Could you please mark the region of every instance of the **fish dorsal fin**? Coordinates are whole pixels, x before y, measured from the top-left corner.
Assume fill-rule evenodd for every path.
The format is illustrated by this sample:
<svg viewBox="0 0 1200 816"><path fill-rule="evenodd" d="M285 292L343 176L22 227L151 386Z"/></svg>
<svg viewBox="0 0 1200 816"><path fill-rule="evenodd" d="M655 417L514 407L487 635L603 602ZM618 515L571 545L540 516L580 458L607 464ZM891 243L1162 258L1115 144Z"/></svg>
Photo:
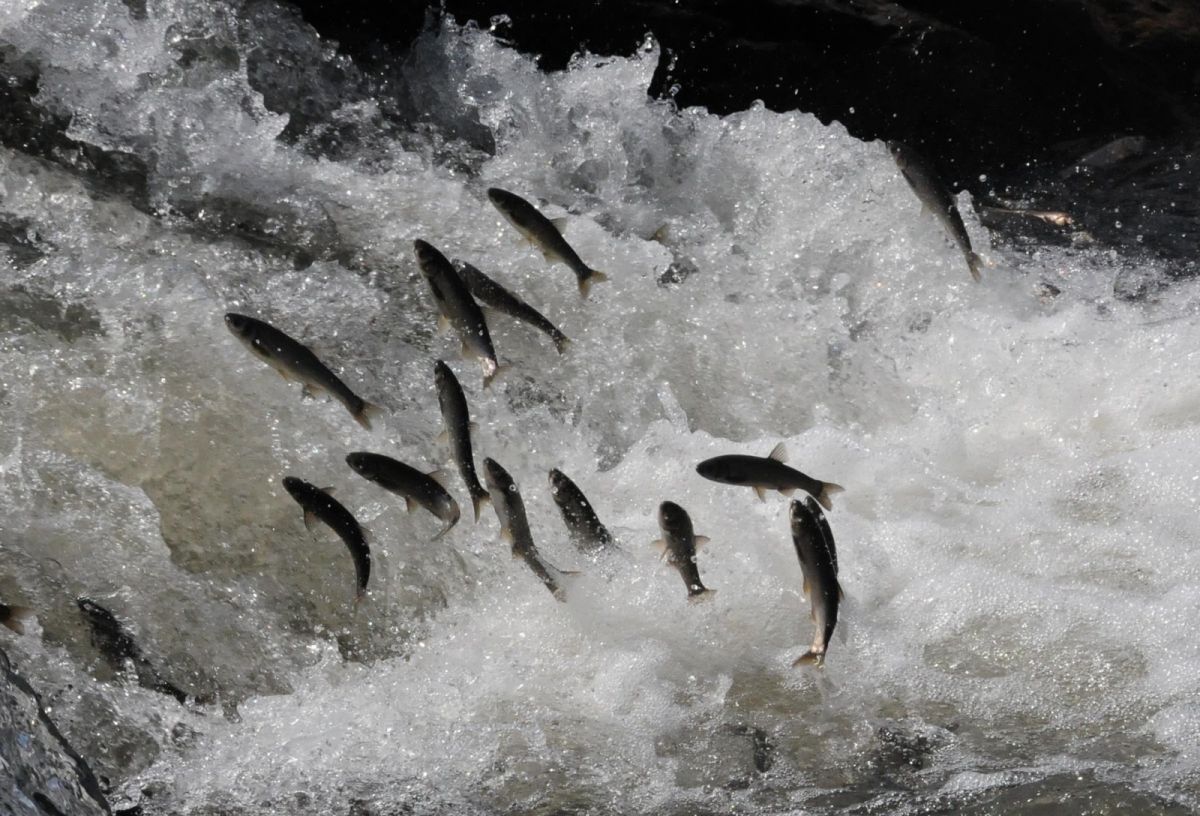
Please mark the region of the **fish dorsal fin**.
<svg viewBox="0 0 1200 816"><path fill-rule="evenodd" d="M565 234L565 232L568 222L568 218L564 216L556 218L549 219L551 223L559 233L561 235Z"/></svg>
<svg viewBox="0 0 1200 816"><path fill-rule="evenodd" d="M322 492L328 495L332 495L336 492L336 488L331 486L328 486L320 488L321 492Z"/></svg>
<svg viewBox="0 0 1200 816"><path fill-rule="evenodd" d="M788 458L788 455L785 443L781 441L773 449L767 458L780 462L786 462Z"/></svg>
<svg viewBox="0 0 1200 816"><path fill-rule="evenodd" d="M695 535L693 538L693 543L694 549L698 551L705 545L711 541L709 537L701 535Z"/></svg>

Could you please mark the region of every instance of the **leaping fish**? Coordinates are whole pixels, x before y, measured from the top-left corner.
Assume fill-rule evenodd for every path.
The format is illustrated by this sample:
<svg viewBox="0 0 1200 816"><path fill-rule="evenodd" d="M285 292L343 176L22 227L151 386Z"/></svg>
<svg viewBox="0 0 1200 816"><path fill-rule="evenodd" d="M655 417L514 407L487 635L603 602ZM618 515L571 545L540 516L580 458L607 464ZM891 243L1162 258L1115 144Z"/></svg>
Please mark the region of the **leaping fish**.
<svg viewBox="0 0 1200 816"><path fill-rule="evenodd" d="M838 567L835 543L827 521L819 506L809 496L802 502L795 500L791 501L790 516L792 536L804 578L804 591L810 600L811 616L816 626L810 650L798 658L793 665L823 664L827 649L837 623L839 604L843 594L838 581Z"/></svg>
<svg viewBox="0 0 1200 816"><path fill-rule="evenodd" d="M766 458L744 455L724 455L705 460L696 467L699 475L716 482L735 485L753 487L760 500L765 500L766 490L776 490L789 497L798 488L812 495L825 509L832 509L831 494L840 492L844 489L839 485L815 479L784 464L787 459L786 445L780 442Z"/></svg>
<svg viewBox="0 0 1200 816"><path fill-rule="evenodd" d="M297 477L288 476L283 479L283 486L304 511L304 521L306 528L311 529L315 519L326 524L343 540L353 559L356 573L356 603L365 596L371 569L371 556L365 534L357 521L347 509L331 495L333 488L319 488Z"/></svg>

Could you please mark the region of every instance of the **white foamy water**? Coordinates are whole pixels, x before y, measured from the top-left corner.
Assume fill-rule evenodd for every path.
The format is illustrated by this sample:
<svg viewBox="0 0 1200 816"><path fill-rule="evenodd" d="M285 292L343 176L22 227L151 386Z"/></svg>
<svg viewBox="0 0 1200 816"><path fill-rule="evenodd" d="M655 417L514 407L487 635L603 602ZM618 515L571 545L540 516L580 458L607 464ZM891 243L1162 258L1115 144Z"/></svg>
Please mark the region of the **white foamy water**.
<svg viewBox="0 0 1200 816"><path fill-rule="evenodd" d="M1200 806L1200 558L1196 546L1200 411L1198 285L1179 282L1150 304L1113 301L1112 279L1139 263L1107 253L1045 249L1023 256L992 248L962 201L975 242L993 262L980 285L901 178L885 149L806 116L755 109L723 118L646 99L657 56L652 43L631 59L579 58L567 72L547 76L485 32L446 26L424 35L403 73L422 126L398 141L382 127L377 102L348 101L330 121L362 139L333 161L277 139L287 124L246 81L247 63L266 40L315 62L335 59L311 33L268 4L242 16L220 2L150 0L140 21L118 0L49 0L1 7L0 48L41 71L39 105L70 116L72 138L145 159L152 216L48 162L0 151L0 214L25 226L35 257L0 246L0 599L38 608L40 633L0 637L19 671L44 693L69 738L123 800L152 813L641 812L917 812L1052 805L1056 785L1104 806L1182 813ZM439 357L456 368L477 421L476 453L503 463L522 488L537 543L556 566L585 571L560 605L500 540L493 511L431 544L439 523L357 477L342 461L350 450L374 450L429 469L444 459L432 368ZM824 671L791 668L813 634L782 498L703 481L694 465L718 453L766 454L782 439L801 470L847 487L830 515L848 601ZM417 237L478 266L538 307L574 341L562 358L544 337L499 315L490 319L500 359L515 367L488 392L452 338L435 335L432 302L411 253ZM389 412L367 433L337 403L307 399L247 352L222 325L227 310L256 314L313 347L361 394ZM84 594L114 610L173 683L223 702L197 712L113 676L92 647L74 601ZM376 561L371 597L355 608L350 557L328 529L309 534L279 480L288 473L329 486L369 529ZM486 201L493 184L541 202L585 260L611 277L582 302L569 269L546 264ZM681 503L710 542L698 559L712 602L689 606L680 576L658 560L656 508L663 499ZM546 483L555 466L575 479L622 545L622 554L594 564L572 549ZM494 156L455 135L490 133ZM249 223L267 242L210 226ZM469 500L456 476L451 488L469 518Z"/></svg>

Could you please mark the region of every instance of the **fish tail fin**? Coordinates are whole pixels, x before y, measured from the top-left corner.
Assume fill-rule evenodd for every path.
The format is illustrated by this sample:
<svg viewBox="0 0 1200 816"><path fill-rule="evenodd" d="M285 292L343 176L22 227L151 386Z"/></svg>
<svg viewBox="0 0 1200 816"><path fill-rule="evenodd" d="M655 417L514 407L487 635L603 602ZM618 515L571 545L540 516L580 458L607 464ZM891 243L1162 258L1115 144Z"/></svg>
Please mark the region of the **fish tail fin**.
<svg viewBox="0 0 1200 816"><path fill-rule="evenodd" d="M0 625L5 626L18 635L26 635L25 622L34 617L34 611L32 608L20 606L9 606L7 612L0 621Z"/></svg>
<svg viewBox="0 0 1200 816"><path fill-rule="evenodd" d="M810 650L793 661L793 667L798 667L806 665L814 665L819 668L824 666L824 653Z"/></svg>
<svg viewBox="0 0 1200 816"><path fill-rule="evenodd" d="M571 340L566 336L560 332L556 332L552 338L557 351L560 355L565 354L571 344Z"/></svg>
<svg viewBox="0 0 1200 816"><path fill-rule="evenodd" d="M820 495L817 498L818 503L827 511L832 511L832 506L831 495L836 493L845 492L842 486L832 483L823 483Z"/></svg>
<svg viewBox="0 0 1200 816"><path fill-rule="evenodd" d="M489 371L485 369L483 384L484 389L489 389L492 383L495 379L511 370L512 366L509 364L497 365Z"/></svg>
<svg viewBox="0 0 1200 816"><path fill-rule="evenodd" d="M491 503L491 498L489 493L485 491L472 494L472 499L475 523L479 522L481 515L482 506L487 503Z"/></svg>
<svg viewBox="0 0 1200 816"><path fill-rule="evenodd" d="M973 251L968 251L967 256L968 267L975 282L980 282L981 278L980 267L984 265L984 261L978 254Z"/></svg>
<svg viewBox="0 0 1200 816"><path fill-rule="evenodd" d="M589 269L586 275L578 279L578 284L581 296L586 299L589 295L592 286L596 283L605 282L610 278L604 273L593 269Z"/></svg>
<svg viewBox="0 0 1200 816"><path fill-rule="evenodd" d="M383 409L379 406L369 402L364 401L362 406L358 412L353 415L353 418L365 429L369 431L372 429L371 420L378 417L382 413Z"/></svg>
<svg viewBox="0 0 1200 816"><path fill-rule="evenodd" d="M697 592L689 592L688 603L703 603L711 600L718 590L712 589L703 589Z"/></svg>

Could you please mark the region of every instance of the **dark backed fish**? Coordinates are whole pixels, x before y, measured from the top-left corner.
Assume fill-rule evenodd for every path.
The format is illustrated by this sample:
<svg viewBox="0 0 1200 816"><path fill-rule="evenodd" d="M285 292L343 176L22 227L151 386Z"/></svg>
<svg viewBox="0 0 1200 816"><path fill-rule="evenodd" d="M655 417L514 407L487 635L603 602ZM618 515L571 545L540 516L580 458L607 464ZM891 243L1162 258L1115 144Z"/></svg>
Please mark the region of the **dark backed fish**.
<svg viewBox="0 0 1200 816"><path fill-rule="evenodd" d="M804 592L809 598L815 629L813 640L808 652L798 658L793 665L814 663L819 666L823 664L828 646L837 623L839 603L842 597L842 591L838 582L838 568L835 544L827 521L821 509L810 496L803 501L793 500L790 507L790 517L792 536L804 578Z"/></svg>
<svg viewBox="0 0 1200 816"><path fill-rule="evenodd" d="M284 487L303 510L305 527L311 530L314 521L319 520L328 526L343 540L353 559L356 573L356 601L361 600L366 592L371 569L371 555L365 535L359 523L346 508L330 495L332 488L319 488L297 477L287 476L282 481Z"/></svg>
<svg viewBox="0 0 1200 816"><path fill-rule="evenodd" d="M257 356L281 374L285 380L302 382L306 393L326 392L344 405L356 422L369 431L371 418L379 412L379 407L361 399L307 347L265 322L245 315L229 313L224 316L229 330Z"/></svg>
<svg viewBox="0 0 1200 816"><path fill-rule="evenodd" d="M491 458L484 458L484 473L496 512L501 524L501 536L511 545L513 557L522 559L559 602L567 601L566 586L569 578L579 573L560 570L545 560L537 549L533 541L522 498L510 474Z"/></svg>
<svg viewBox="0 0 1200 816"><path fill-rule="evenodd" d="M607 275L587 266L565 239L561 231L565 224L565 219L548 219L530 203L521 197L502 189L493 187L487 190L488 198L504 217L531 243L538 247L548 261L558 261L567 265L576 275L581 296L587 298L592 284L608 280Z"/></svg>
<svg viewBox="0 0 1200 816"><path fill-rule="evenodd" d="M0 624L19 635L26 634L24 625L26 621L34 616L34 610L27 607L0 603Z"/></svg>
<svg viewBox="0 0 1200 816"><path fill-rule="evenodd" d="M697 467L698 474L706 478L720 483L753 487L760 500L765 500L766 490L777 490L786 496L791 496L797 488L814 496L825 509L832 509L830 495L844 490L840 485L820 481L786 465L787 453L785 445L781 441L766 458L739 454L718 456L701 462Z"/></svg>
<svg viewBox="0 0 1200 816"><path fill-rule="evenodd" d="M480 482L476 471L470 434L475 426L470 420L468 406L462 387L451 369L439 359L435 365L435 378L440 409L443 419L444 429L439 438L449 443L452 457L457 465L472 500L475 522L479 521L482 505L489 500L489 495Z"/></svg>
<svg viewBox="0 0 1200 816"><path fill-rule="evenodd" d="M439 327L452 326L461 340L463 353L477 358L482 366L484 388L488 387L494 378L501 370L482 310L473 298L468 288L450 262L439 250L422 240L416 240L414 246L419 266L433 294L440 314Z"/></svg>
<svg viewBox="0 0 1200 816"><path fill-rule="evenodd" d="M173 697L182 704L186 704L189 695L161 676L157 670L143 653L129 632L111 612L93 600L85 597L79 597L76 603L89 627L92 643L116 675L124 674L129 667L133 668L139 685L146 689Z"/></svg>
<svg viewBox="0 0 1200 816"><path fill-rule="evenodd" d="M549 472L549 480L553 498L559 509L573 542L578 549L586 554L594 554L604 550L615 548L616 544L610 533L600 521L586 497L573 481L558 469L554 469Z"/></svg>
<svg viewBox="0 0 1200 816"><path fill-rule="evenodd" d="M565 353L570 341L561 331L539 312L472 265L456 259L454 264L462 279L473 297L479 302L513 318L531 325L551 338L560 354Z"/></svg>
<svg viewBox="0 0 1200 816"><path fill-rule="evenodd" d="M460 518L460 511L457 503L438 480L442 474L437 470L427 474L387 456L366 452L353 452L346 457L347 464L359 475L404 498L409 512L418 506L423 507L447 524L432 540L439 539L453 528Z"/></svg>
<svg viewBox="0 0 1200 816"><path fill-rule="evenodd" d="M902 174L925 208L932 212L957 245L964 256L973 279L978 282L981 278L979 270L984 261L972 250L971 242L951 191L928 160L908 145L890 140L887 145Z"/></svg>
<svg viewBox="0 0 1200 816"><path fill-rule="evenodd" d="M682 507L667 500L660 505L659 522L663 538L654 542L660 552L679 572L687 588L689 601L703 600L715 594L715 590L708 589L703 585L696 560L696 549L709 541L707 537L695 535L691 518Z"/></svg>

